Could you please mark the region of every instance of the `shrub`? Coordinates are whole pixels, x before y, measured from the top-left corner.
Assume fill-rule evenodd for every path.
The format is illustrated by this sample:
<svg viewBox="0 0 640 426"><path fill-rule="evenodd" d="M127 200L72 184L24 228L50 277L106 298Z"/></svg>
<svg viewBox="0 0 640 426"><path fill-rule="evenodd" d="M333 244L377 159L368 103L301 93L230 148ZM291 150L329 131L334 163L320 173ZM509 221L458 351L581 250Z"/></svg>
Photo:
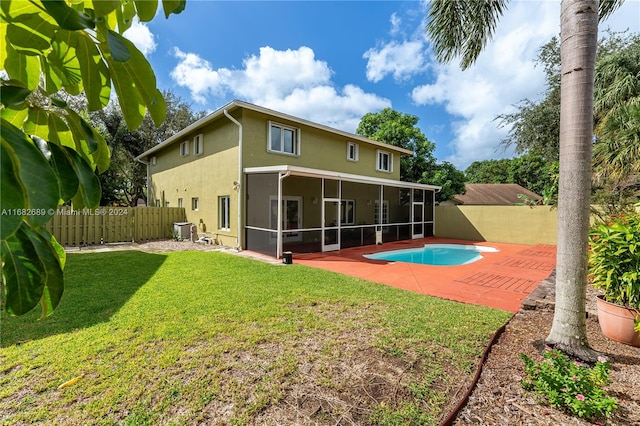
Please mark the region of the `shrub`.
<svg viewBox="0 0 640 426"><path fill-rule="evenodd" d="M589 243L590 247L589 256L589 277L594 287L603 291L603 295L606 301L636 309L640 309L640 213L630 213L610 216L607 221L594 225L590 233Z"/></svg>
<svg viewBox="0 0 640 426"><path fill-rule="evenodd" d="M537 395L546 399L553 407L564 410L573 415L588 419L609 417L612 411L617 408L616 400L607 396L603 387L610 383L608 372L610 367L609 363L604 357L599 357L596 365L592 368L576 361L571 361L560 351L547 348L544 353L544 361L537 363L524 354L519 355L525 365L525 376L520 383L527 390L532 391Z"/></svg>

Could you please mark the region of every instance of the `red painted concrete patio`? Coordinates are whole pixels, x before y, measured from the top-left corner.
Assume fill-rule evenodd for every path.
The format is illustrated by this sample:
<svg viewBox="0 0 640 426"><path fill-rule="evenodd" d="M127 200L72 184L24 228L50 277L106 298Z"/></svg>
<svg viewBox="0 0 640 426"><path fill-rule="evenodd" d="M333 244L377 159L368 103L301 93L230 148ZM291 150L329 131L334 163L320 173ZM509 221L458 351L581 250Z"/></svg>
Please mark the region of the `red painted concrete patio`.
<svg viewBox="0 0 640 426"><path fill-rule="evenodd" d="M486 242L475 242L431 237L419 240L403 241L374 246L366 246L332 252L307 254L294 254L294 263L300 264L332 271L388 285L402 289L461 302L491 307L516 312L520 309L522 301L534 290L541 281L548 277L555 267L556 246L550 245L535 245L531 246ZM467 265L451 266L436 266L366 259L363 255L385 251L412 248L435 243L444 244L468 244L490 246L499 249L497 253L482 253L483 259Z"/></svg>

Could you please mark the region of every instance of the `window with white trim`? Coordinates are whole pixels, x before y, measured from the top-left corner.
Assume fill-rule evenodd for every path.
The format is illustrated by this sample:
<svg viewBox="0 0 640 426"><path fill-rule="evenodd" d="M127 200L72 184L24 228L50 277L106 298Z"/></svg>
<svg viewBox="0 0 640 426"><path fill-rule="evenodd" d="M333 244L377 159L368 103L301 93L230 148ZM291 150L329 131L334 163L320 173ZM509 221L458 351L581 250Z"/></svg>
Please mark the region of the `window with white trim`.
<svg viewBox="0 0 640 426"><path fill-rule="evenodd" d="M299 129L271 122L269 122L268 147L268 152L273 152L292 155L299 155L300 151L300 131Z"/></svg>
<svg viewBox="0 0 640 426"><path fill-rule="evenodd" d="M183 207L183 198L178 198L178 207L181 208Z"/></svg>
<svg viewBox="0 0 640 426"><path fill-rule="evenodd" d="M302 197L296 196L282 196L281 212L282 228L283 231L289 231L303 228L303 224ZM270 213L270 226L272 230L276 230L278 226L278 198L275 196L271 196L269 200L270 204L269 215ZM299 232L283 232L283 241L300 241L303 235ZM276 238L276 233L272 233L272 237Z"/></svg>
<svg viewBox="0 0 640 426"><path fill-rule="evenodd" d="M197 197L193 197L191 200L191 206L193 211L198 211L199 209L199 198Z"/></svg>
<svg viewBox="0 0 640 426"><path fill-rule="evenodd" d="M377 150L377 156L376 169L377 171L392 172L393 170L393 154L386 151L381 150Z"/></svg>
<svg viewBox="0 0 640 426"><path fill-rule="evenodd" d="M342 200L341 203L341 221L340 221L342 225L355 225L355 200Z"/></svg>
<svg viewBox="0 0 640 426"><path fill-rule="evenodd" d="M188 156L189 154L189 141L182 141L180 145L180 156Z"/></svg>
<svg viewBox="0 0 640 426"><path fill-rule="evenodd" d="M218 229L228 231L230 230L230 196L218 196L219 219Z"/></svg>
<svg viewBox="0 0 640 426"><path fill-rule="evenodd" d="M347 160L357 162L359 158L359 147L357 143L351 142L347 142Z"/></svg>
<svg viewBox="0 0 640 426"><path fill-rule="evenodd" d="M374 220L375 224L388 224L389 222L388 220L389 204L388 200L384 200L382 206L382 211L380 208L380 201L376 199L375 203L374 216ZM382 222L380 222L380 218L382 218Z"/></svg>
<svg viewBox="0 0 640 426"><path fill-rule="evenodd" d="M203 135L201 134L197 134L193 139L193 149L194 155L201 155L203 152Z"/></svg>
<svg viewBox="0 0 640 426"><path fill-rule="evenodd" d="M152 156L150 159L150 164L151 166L155 166L157 163L157 158L156 156Z"/></svg>

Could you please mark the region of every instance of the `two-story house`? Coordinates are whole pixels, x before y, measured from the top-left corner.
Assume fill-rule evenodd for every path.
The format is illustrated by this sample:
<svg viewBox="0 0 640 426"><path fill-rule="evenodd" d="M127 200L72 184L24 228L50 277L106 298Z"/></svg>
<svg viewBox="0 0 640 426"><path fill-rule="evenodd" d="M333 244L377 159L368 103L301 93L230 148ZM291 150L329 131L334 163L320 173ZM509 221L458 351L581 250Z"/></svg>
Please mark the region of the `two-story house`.
<svg viewBox="0 0 640 426"><path fill-rule="evenodd" d="M279 257L285 251L300 252L317 252L434 235L434 195L440 187L400 181L400 155L414 155L411 151L359 136L241 101L233 101L142 154L136 159L148 165L148 205L185 207L188 220L197 225L199 234L211 236L223 244Z"/></svg>

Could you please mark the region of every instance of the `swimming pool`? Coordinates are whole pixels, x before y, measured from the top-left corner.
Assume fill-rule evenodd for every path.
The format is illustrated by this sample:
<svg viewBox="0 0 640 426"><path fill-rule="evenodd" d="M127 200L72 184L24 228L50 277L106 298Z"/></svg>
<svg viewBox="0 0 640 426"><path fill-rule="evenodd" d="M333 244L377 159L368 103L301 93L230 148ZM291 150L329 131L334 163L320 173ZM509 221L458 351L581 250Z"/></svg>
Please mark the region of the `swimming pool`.
<svg viewBox="0 0 640 426"><path fill-rule="evenodd" d="M499 252L496 248L485 246L464 245L452 244L427 244L423 247L419 248L389 251L366 255L363 256L370 259L393 261L391 262L402 262L431 265L446 266L462 265L472 263L483 258L481 253L486 252Z"/></svg>

